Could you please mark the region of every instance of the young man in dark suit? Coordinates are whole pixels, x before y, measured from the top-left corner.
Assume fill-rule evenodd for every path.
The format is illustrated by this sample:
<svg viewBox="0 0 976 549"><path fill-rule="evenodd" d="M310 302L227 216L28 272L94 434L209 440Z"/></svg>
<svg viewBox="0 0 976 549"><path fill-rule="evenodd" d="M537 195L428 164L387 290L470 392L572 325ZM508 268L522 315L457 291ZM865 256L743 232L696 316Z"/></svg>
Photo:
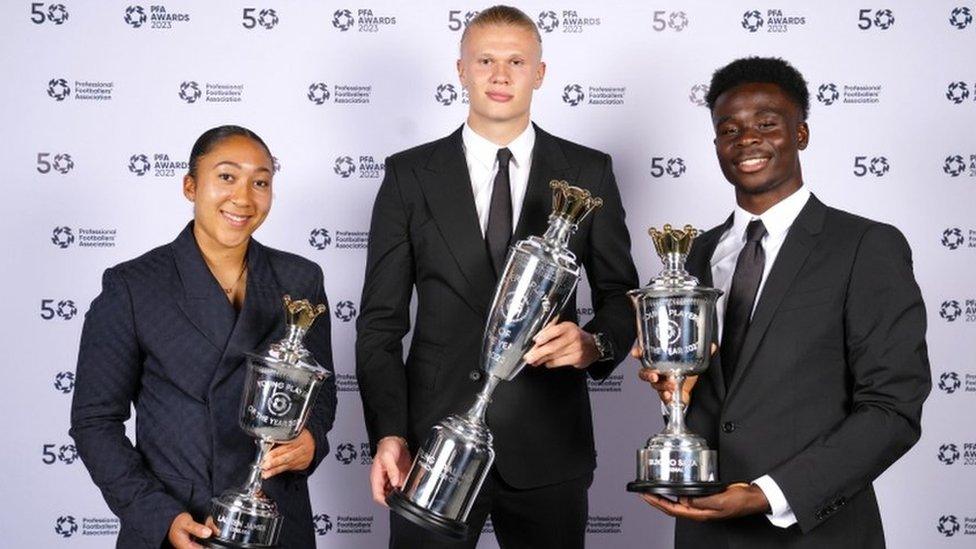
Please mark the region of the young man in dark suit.
<svg viewBox="0 0 976 549"><path fill-rule="evenodd" d="M699 236L687 260L688 271L724 293L717 306L721 344L710 367L691 388L686 423L718 450L720 477L733 485L718 495L674 501L655 496L643 496L648 503L677 518L676 546L680 548L883 548L884 535L872 482L919 439L922 404L930 389L923 300L913 275L910 247L898 229L826 206L804 187L798 153L810 142L806 118L810 99L801 73L779 58L749 58L736 61L715 72L707 98L715 130L714 144L722 172L735 189L736 209L725 223ZM650 371L641 373L669 401L673 387Z"/></svg>
<svg viewBox="0 0 976 549"><path fill-rule="evenodd" d="M608 155L552 136L530 122L531 94L542 85L545 73L539 33L531 19L515 8L498 6L482 11L464 31L457 67L460 81L471 97L467 123L447 137L391 156L374 206L357 342L357 372L369 437L376 451L371 477L372 496L379 504L405 478L413 455L433 424L449 414L466 411L483 382L479 362L482 334L497 280L511 242L544 232L551 209L550 180L559 179L589 190L604 201L603 207L582 223L569 245L587 271L595 315L585 326L578 326L574 296L557 323L544 328L526 359L531 366L496 391L487 416L498 456L470 515L471 539L449 543L391 513L391 547L473 547L489 514L502 547L582 547L587 517L587 492L596 463L587 378L604 379L624 357L636 335L626 291L638 285L624 213ZM414 330L407 358L403 359L402 339L411 328L411 296L417 294Z"/></svg>

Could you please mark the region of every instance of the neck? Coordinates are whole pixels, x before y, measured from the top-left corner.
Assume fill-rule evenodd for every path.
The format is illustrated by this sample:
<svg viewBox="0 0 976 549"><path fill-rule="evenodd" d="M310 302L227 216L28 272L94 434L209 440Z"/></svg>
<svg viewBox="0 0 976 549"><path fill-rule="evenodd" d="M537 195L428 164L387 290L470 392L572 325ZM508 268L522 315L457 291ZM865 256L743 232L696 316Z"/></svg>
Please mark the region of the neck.
<svg viewBox="0 0 976 549"><path fill-rule="evenodd" d="M506 147L516 138L524 132L530 123L530 117L528 112L514 120L496 121L485 118L470 112L466 123L479 135L501 147Z"/></svg>
<svg viewBox="0 0 976 549"><path fill-rule="evenodd" d="M238 269L243 265L249 242L249 239L237 246L233 247L228 247L222 246L215 242L200 229L198 225L195 225L193 231L198 246L207 263L214 269L220 270L225 269L231 270Z"/></svg>
<svg viewBox="0 0 976 549"><path fill-rule="evenodd" d="M785 183L767 192L752 194L736 189L736 200L739 207L754 215L761 215L774 206L792 195L804 185L801 179L794 182Z"/></svg>

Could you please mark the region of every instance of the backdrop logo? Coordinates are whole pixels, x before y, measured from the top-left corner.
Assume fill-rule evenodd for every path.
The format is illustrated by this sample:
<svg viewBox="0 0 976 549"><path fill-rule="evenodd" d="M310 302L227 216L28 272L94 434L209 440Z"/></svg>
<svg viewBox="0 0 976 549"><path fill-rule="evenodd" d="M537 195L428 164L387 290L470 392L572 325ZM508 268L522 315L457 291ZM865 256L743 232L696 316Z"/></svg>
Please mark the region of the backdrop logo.
<svg viewBox="0 0 976 549"><path fill-rule="evenodd" d="M64 538L68 538L74 535L78 530L78 525L75 518L70 515L62 515L55 520L54 532Z"/></svg>
<svg viewBox="0 0 976 549"><path fill-rule="evenodd" d="M143 7L138 5L130 5L125 10L123 20L124 18L125 23L134 28L140 28L147 20L147 16Z"/></svg>
<svg viewBox="0 0 976 549"><path fill-rule="evenodd" d="M683 159L679 157L673 157L669 158L661 157L651 157L651 176L655 178L663 177L666 174L673 178L677 178L681 176L685 173L687 168Z"/></svg>
<svg viewBox="0 0 976 549"><path fill-rule="evenodd" d="M826 83L820 85L816 96L818 101L828 106L834 104L839 98L840 94L835 83Z"/></svg>
<svg viewBox="0 0 976 549"><path fill-rule="evenodd" d="M960 452L956 445L952 443L947 444L942 444L939 449L937 456L940 462L947 465L953 465L961 456Z"/></svg>
<svg viewBox="0 0 976 549"><path fill-rule="evenodd" d="M459 31L467 27L470 23L479 13L479 11L468 11L464 12L461 10L450 10L448 17L448 29L454 31ZM463 19L461 16L462 12L464 15Z"/></svg>
<svg viewBox="0 0 976 549"><path fill-rule="evenodd" d="M333 524L329 515L325 514L318 514L313 517L313 523L316 534L322 536L333 530Z"/></svg>
<svg viewBox="0 0 976 549"><path fill-rule="evenodd" d="M279 22L279 18L275 9L267 8L259 11L258 24L262 26L262 27L269 30L275 27Z"/></svg>
<svg viewBox="0 0 976 549"><path fill-rule="evenodd" d="M361 8L356 10L356 14L354 17L351 9L339 9L334 12L332 20L332 25L341 32L349 31L355 27L358 32L375 33L379 32L383 28L397 25L396 17L388 15L379 15L369 8Z"/></svg>
<svg viewBox="0 0 976 549"><path fill-rule="evenodd" d="M334 167L334 172L342 178L349 178L356 170L355 164L352 158L348 156L341 156L336 159Z"/></svg>
<svg viewBox="0 0 976 549"><path fill-rule="evenodd" d="M939 519L936 528L938 532L946 537L951 537L960 532L960 523L955 515L942 515Z"/></svg>
<svg viewBox="0 0 976 549"><path fill-rule="evenodd" d="M954 394L961 386L961 381L957 372L952 371L948 372L941 373L938 385L939 389L948 394Z"/></svg>
<svg viewBox="0 0 976 549"><path fill-rule="evenodd" d="M949 24L956 28L961 30L966 28L973 22L973 16L969 7L957 7L951 10L949 20Z"/></svg>
<svg viewBox="0 0 976 549"><path fill-rule="evenodd" d="M692 86L690 90L688 98L694 104L698 106L706 106L706 99L709 89L709 85L703 83L699 83Z"/></svg>
<svg viewBox="0 0 976 549"><path fill-rule="evenodd" d="M353 302L348 300L344 300L339 302L336 306L334 313L337 319L347 323L354 319L357 314L357 310Z"/></svg>
<svg viewBox="0 0 976 549"><path fill-rule="evenodd" d="M57 305L56 310L57 316L64 320L71 320L78 312L76 306L72 300L60 300Z"/></svg>
<svg viewBox="0 0 976 549"><path fill-rule="evenodd" d="M189 13L183 12L170 12L165 5L154 4L149 6L148 15L145 8L140 5L131 5L126 8L123 17L125 23L134 28L141 28L148 20L150 29L159 30L172 29L177 24L187 23L191 20Z"/></svg>
<svg viewBox="0 0 976 549"><path fill-rule="evenodd" d="M75 242L75 237L72 231L72 229L66 226L60 226L54 228L52 232L51 242L58 247L62 249L65 249Z"/></svg>
<svg viewBox="0 0 976 549"><path fill-rule="evenodd" d="M868 30L873 26L882 30L886 30L892 27L895 22L895 17L891 9L879 9L873 13L872 19L872 9L860 9L858 15L858 21L857 25L860 30Z"/></svg>
<svg viewBox="0 0 976 549"><path fill-rule="evenodd" d="M623 516L610 516L602 515L600 516L589 516L587 521L586 530L586 534L622 534L622 526Z"/></svg>
<svg viewBox="0 0 976 549"><path fill-rule="evenodd" d="M309 243L312 247L318 250L323 250L332 243L332 239L328 230L321 228L317 228L310 231Z"/></svg>
<svg viewBox="0 0 976 549"><path fill-rule="evenodd" d="M67 153L59 153L55 154L52 160L48 160L52 153L46 152L37 153L37 164L36 169L39 173L44 174L51 173L52 170L63 175L69 173L75 166L72 156Z"/></svg>
<svg viewBox="0 0 976 549"><path fill-rule="evenodd" d="M360 443L357 450L356 443L350 442L346 442L338 446L335 453L336 460L343 465L349 465L358 460L360 465L368 465L372 464L372 459L370 455L370 448L368 443Z"/></svg>
<svg viewBox="0 0 976 549"><path fill-rule="evenodd" d="M134 174L141 177L151 172L154 177L173 177L186 171L190 168L187 161L180 160L172 161L167 153L152 153L150 161L150 155L140 153L130 156L128 166L129 171Z"/></svg>
<svg viewBox="0 0 976 549"><path fill-rule="evenodd" d="M557 15L554 11L544 11L539 14L537 22L539 29L547 33L553 32L559 25L559 19Z"/></svg>
<svg viewBox="0 0 976 549"><path fill-rule="evenodd" d="M968 167L964 155L951 155L946 157L943 166L943 172L952 177L957 177L965 173L968 169L970 177L976 177L976 154L970 154Z"/></svg>
<svg viewBox="0 0 976 549"><path fill-rule="evenodd" d="M73 390L75 383L75 376L73 372L69 371L63 371L56 374L53 386L57 390L63 394L70 394Z"/></svg>
<svg viewBox="0 0 976 549"><path fill-rule="evenodd" d="M551 33L558 30L563 33L576 34L584 32L587 28L601 25L601 19L597 17L582 15L576 10L564 10L558 11L544 10L539 13L536 24L540 31L546 33Z"/></svg>
<svg viewBox="0 0 976 549"><path fill-rule="evenodd" d="M46 14L43 8L44 4L36 1L31 4L31 15L30 20L35 24L43 24L46 20L56 25L61 25L68 20L69 14L65 5L58 3L49 5Z"/></svg>
<svg viewBox="0 0 976 549"><path fill-rule="evenodd" d="M660 10L653 13L652 21L652 27L654 31L661 32L669 28L677 32L683 31L689 24L689 20L687 14L682 11L672 12L669 14L665 11Z"/></svg>
<svg viewBox="0 0 976 549"><path fill-rule="evenodd" d="M954 104L962 104L970 95L970 91L967 83L960 81L949 83L945 96L948 100Z"/></svg>
<svg viewBox="0 0 976 549"><path fill-rule="evenodd" d="M779 9L766 9L765 14L760 10L751 10L744 13L741 20L741 27L751 33L756 33L765 28L765 32L772 33L783 33L787 32L793 28L806 25L806 20L805 16L793 15L784 14L783 10Z"/></svg>
<svg viewBox="0 0 976 549"><path fill-rule="evenodd" d="M66 79L62 78L55 78L48 81L47 92L48 96L59 102L64 100L71 95L71 89Z"/></svg>
<svg viewBox="0 0 976 549"><path fill-rule="evenodd" d="M877 177L881 177L887 174L890 170L890 164L886 156L876 156L870 158L866 156L857 156L854 158L853 175L857 177L863 177L869 173Z"/></svg>
<svg viewBox="0 0 976 549"><path fill-rule="evenodd" d="M359 179L378 179L382 177L385 172L385 165L375 161L373 155L358 155L358 157L346 156L341 156L336 158L334 168L334 173L345 179L355 176Z"/></svg>
<svg viewBox="0 0 976 549"><path fill-rule="evenodd" d="M66 444L59 447L58 455L58 459L62 462L69 465L73 463L77 460L78 456L77 450L75 446L71 444Z"/></svg>
<svg viewBox="0 0 976 549"><path fill-rule="evenodd" d="M951 250L957 249L964 244L965 238L960 228L948 228L943 231L941 241L943 246Z"/></svg>
<svg viewBox="0 0 976 549"><path fill-rule="evenodd" d="M184 81L180 84L178 97L189 104L195 103L201 96L202 92L197 82L195 81Z"/></svg>
<svg viewBox="0 0 976 549"><path fill-rule="evenodd" d="M962 308L957 300L947 300L942 303L940 309L940 316L948 322L953 322L961 316L963 312Z"/></svg>
<svg viewBox="0 0 976 549"><path fill-rule="evenodd" d="M372 85L359 85L337 84L333 86L331 92L328 86L322 82L316 82L309 85L307 94L307 98L313 103L317 105L321 105L331 101L337 104L369 104L371 100L372 89Z"/></svg>
<svg viewBox="0 0 976 549"><path fill-rule="evenodd" d="M583 105L617 106L625 104L626 86L610 86L606 85L592 86L585 86L575 83L564 86L562 97L563 102L572 107Z"/></svg>
<svg viewBox="0 0 976 549"><path fill-rule="evenodd" d="M138 176L143 176L150 171L151 165L146 154L136 154L131 156L128 165L128 170Z"/></svg>
<svg viewBox="0 0 976 549"><path fill-rule="evenodd" d="M438 84L435 90L434 99L442 105L449 106L456 102L459 98L458 87L451 83ZM462 104L469 104L469 98L467 90L460 88L460 98Z"/></svg>

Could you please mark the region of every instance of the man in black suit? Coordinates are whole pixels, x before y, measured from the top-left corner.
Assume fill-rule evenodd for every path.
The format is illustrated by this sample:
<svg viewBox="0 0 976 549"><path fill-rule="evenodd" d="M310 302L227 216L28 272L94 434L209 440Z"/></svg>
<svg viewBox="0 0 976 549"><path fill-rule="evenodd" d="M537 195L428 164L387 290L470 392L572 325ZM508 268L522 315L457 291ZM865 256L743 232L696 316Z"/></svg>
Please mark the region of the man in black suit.
<svg viewBox="0 0 976 549"><path fill-rule="evenodd" d="M596 463L586 376L603 380L624 356L636 335L626 291L638 285L623 210L608 155L552 136L530 122L531 92L541 86L545 72L539 34L532 20L515 8L497 6L484 11L469 24L462 38L458 74L471 99L467 124L447 137L391 156L386 162L386 176L375 201L357 341L357 372L370 442L377 449L370 478L374 500L382 504L390 490L403 482L414 453L434 423L449 414L466 411L483 382L479 362L484 325L509 242L544 233L551 208L549 181L556 178L587 189L604 200L604 206L583 222L569 244L588 274L595 312L592 321L578 327L574 296L558 322L541 331L526 359L532 366L497 389L487 415L497 453L496 462L468 519L475 535L460 543L449 543L391 513L391 547L474 547L483 524L490 513L499 542L506 547L582 547L587 516L587 492ZM410 301L415 289L417 294L416 319L408 356L403 360L402 340L411 328Z"/></svg>
<svg viewBox="0 0 976 549"><path fill-rule="evenodd" d="M780 58L749 58L736 61L714 73L707 99L715 129L714 145L723 174L735 186L736 208L729 220L698 238L687 260L688 269L705 284L725 291L718 304L720 347L711 366L694 385L686 415L689 428L705 437L718 452L720 477L733 485L718 495L674 501L655 496L643 496L648 503L677 518L676 547L686 548L851 548L884 547L884 536L872 482L919 439L922 404L931 387L925 337L926 317L907 242L896 228L825 206L803 186L799 155L809 142L807 87L801 74ZM641 372L669 401L673 388L650 372Z"/></svg>

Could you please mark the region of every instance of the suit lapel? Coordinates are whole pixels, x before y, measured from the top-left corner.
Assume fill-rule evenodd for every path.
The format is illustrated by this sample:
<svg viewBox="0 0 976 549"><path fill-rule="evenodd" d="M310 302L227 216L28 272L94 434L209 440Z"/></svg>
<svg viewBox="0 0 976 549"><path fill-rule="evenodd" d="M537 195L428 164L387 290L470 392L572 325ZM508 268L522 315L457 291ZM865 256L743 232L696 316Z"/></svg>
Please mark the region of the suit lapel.
<svg viewBox="0 0 976 549"><path fill-rule="evenodd" d="M701 285L707 287L713 287L713 279L711 269L711 259L721 237L731 225L733 219L731 215L724 224L706 233L694 242L691 256L689 257L688 270L698 277ZM725 399L725 384L720 361L720 354L716 353L711 357L709 367L706 371L706 375L710 378L720 401Z"/></svg>
<svg viewBox="0 0 976 549"><path fill-rule="evenodd" d="M812 195L792 225L769 273L750 323L729 389L729 394L733 394L739 384L768 328L775 313L794 280L817 241L816 237L822 230L826 207Z"/></svg>
<svg viewBox="0 0 976 549"><path fill-rule="evenodd" d="M193 325L205 336L207 340L219 350L224 349L235 322L235 313L231 305L207 266L193 236L193 224L191 221L173 243L174 258L182 287L176 294L177 304Z"/></svg>
<svg viewBox="0 0 976 549"><path fill-rule="evenodd" d="M512 238L513 243L532 235L542 235L548 227L548 218L552 210L552 189L548 186L551 180L565 180L571 184L576 184L580 169L571 166L555 138L534 124L536 135L527 187L518 220Z"/></svg>

